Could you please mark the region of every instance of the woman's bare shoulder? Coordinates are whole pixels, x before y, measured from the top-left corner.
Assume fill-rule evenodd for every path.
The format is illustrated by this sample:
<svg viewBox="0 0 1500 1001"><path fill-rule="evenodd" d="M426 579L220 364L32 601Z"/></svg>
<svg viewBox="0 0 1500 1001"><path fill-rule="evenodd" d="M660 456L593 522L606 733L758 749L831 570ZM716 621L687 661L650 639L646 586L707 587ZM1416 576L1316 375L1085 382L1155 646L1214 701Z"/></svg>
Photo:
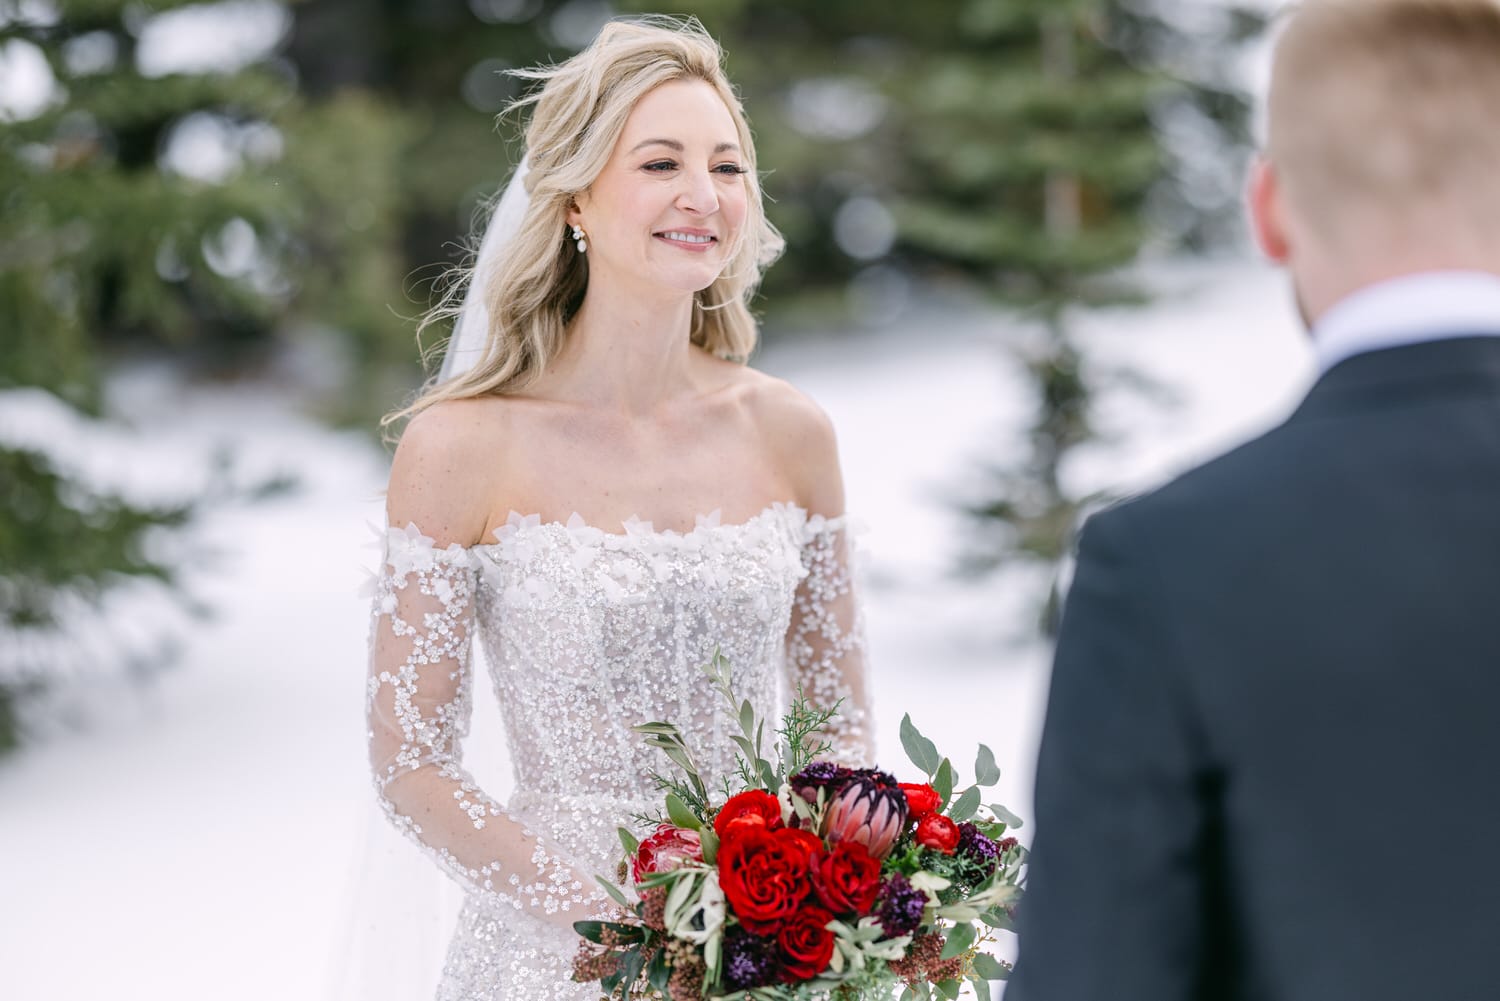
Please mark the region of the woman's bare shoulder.
<svg viewBox="0 0 1500 1001"><path fill-rule="evenodd" d="M842 513L843 495L836 434L833 423L822 407L804 392L785 380L754 371L744 382L745 399L761 434L782 468L797 486L799 503L813 512L833 515Z"/></svg>
<svg viewBox="0 0 1500 1001"><path fill-rule="evenodd" d="M387 513L390 523L402 528L410 521L441 546L456 542L467 547L483 539L498 473L507 465L503 447L510 437L506 432L512 421L512 402L500 396L437 402L412 418L401 435L392 464L387 499Z"/></svg>

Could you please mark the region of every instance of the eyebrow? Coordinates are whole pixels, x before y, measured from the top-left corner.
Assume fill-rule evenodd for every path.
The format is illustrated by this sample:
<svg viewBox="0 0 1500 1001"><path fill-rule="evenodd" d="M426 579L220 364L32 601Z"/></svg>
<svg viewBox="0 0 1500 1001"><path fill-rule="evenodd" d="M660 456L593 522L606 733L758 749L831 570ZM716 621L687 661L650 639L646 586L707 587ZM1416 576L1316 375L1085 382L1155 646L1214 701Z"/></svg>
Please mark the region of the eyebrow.
<svg viewBox="0 0 1500 1001"><path fill-rule="evenodd" d="M684 144L674 139L658 138L643 140L630 150L632 154L647 146L656 145L662 145L680 153L686 152ZM714 147L713 153L717 154L725 152L739 152L740 148L735 143L721 142Z"/></svg>

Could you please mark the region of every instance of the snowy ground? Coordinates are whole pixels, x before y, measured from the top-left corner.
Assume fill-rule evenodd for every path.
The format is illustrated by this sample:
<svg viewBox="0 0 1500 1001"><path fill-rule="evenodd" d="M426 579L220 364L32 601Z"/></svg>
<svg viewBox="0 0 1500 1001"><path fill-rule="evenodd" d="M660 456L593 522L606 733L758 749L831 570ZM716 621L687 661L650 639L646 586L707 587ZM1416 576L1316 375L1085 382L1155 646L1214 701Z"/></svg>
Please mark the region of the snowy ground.
<svg viewBox="0 0 1500 1001"><path fill-rule="evenodd" d="M266 468L296 468L306 488L292 497L214 518L207 534L239 554L209 589L223 616L193 636L185 660L145 696L129 696L99 725L0 762L0 993L8 1001L151 998L155 1001L322 1001L344 944L369 795L362 754L363 601L354 595L375 553L363 547L381 513L382 457L359 437L330 433L285 413L265 394L220 392L183 399L155 392L142 417L164 434L233 438ZM1007 640L1017 632L1015 586L961 582L946 574L965 534L943 498L971 481L974 462L1014 450L1027 406L1001 345L1006 320L910 321L871 339L778 347L758 364L799 384L826 407L840 431L850 504L868 522L869 609L882 760L900 770L897 726L904 711L964 765L980 739L992 745L1006 772L996 799L1029 816L1030 778L1046 681L1045 654ZM1149 311L1098 315L1085 324L1095 356L1141 367L1181 394L1175 411L1116 392L1104 399L1101 423L1121 436L1083 456L1069 474L1080 486L1136 489L1266 427L1289 410L1311 375L1280 276L1241 265L1174 269L1160 277L1170 297ZM491 759L475 769L503 794L507 778L504 760Z"/></svg>

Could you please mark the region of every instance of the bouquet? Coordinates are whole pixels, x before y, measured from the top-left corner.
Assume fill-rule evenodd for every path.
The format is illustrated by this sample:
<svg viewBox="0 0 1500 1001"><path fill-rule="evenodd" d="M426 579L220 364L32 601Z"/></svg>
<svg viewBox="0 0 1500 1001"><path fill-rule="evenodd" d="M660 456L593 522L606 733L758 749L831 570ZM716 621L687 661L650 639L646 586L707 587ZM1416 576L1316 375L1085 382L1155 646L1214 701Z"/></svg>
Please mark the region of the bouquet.
<svg viewBox="0 0 1500 1001"><path fill-rule="evenodd" d="M817 736L838 709L812 708L798 692L767 750L764 729L748 701L736 703L727 663L718 653L706 668L737 724L738 774L718 777L719 795L711 795L678 730L669 722L651 722L633 728L669 757L681 775L655 775L665 800L665 815L636 817L652 832L643 839L620 827L625 857L616 875L628 890L599 878L619 908L609 919L576 923L583 940L573 974L577 982L598 982L609 997L658 996L677 1001L734 996L779 1001L834 995L845 1001L890 997L903 983L902 1001L956 999L966 980L981 1001L989 999L989 981L1007 977L1009 967L982 950L1002 930L1009 930L1027 853L1005 830L1021 822L1000 805L981 806L982 790L1000 779L992 752L981 744L973 784L959 791L957 770L905 716L901 726L902 747L925 781L904 784L877 767L852 769L823 759L830 747Z"/></svg>

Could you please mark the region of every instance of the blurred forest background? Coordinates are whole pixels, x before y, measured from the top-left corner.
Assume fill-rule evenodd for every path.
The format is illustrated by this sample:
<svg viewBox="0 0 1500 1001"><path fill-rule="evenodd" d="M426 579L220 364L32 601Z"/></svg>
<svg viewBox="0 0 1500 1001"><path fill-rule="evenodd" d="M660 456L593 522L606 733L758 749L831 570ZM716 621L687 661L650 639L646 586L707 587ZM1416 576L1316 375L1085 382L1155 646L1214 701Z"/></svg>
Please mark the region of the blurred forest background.
<svg viewBox="0 0 1500 1001"><path fill-rule="evenodd" d="M976 572L1012 557L1053 563L1063 555L1085 497L1069 496L1057 473L1068 451L1091 438L1089 397L1098 378L1069 332L1076 311L1137 297L1121 269L1147 256L1214 250L1234 232L1248 120L1239 56L1265 26L1261 6L1191 0L936 0L920 4L722 0L646 7L603 0L225 0L0 0L0 750L14 745L43 718L56 692L103 675L150 674L170 660L170 643L125 641L151 623L122 609L121 596L148 593L195 611L172 538L205 509L287 486L234 476L232 455L166 487L103 474L87 456L10 430L37 412L126 465L139 443L108 395L112 372L153 363L192 383L268 382L332 425L368 427L421 383L413 320L433 301L487 203L520 158L516 122L494 118L521 91L506 69L562 59L586 45L606 18L647 10L696 16L722 41L756 133L772 220L787 234L788 254L770 273L759 305L768 341L794 332L844 336L901 321L933 303L1006 304L1024 318L1014 339L1035 391L1027 455L991 469L988 496L953 501L972 508Z"/></svg>

